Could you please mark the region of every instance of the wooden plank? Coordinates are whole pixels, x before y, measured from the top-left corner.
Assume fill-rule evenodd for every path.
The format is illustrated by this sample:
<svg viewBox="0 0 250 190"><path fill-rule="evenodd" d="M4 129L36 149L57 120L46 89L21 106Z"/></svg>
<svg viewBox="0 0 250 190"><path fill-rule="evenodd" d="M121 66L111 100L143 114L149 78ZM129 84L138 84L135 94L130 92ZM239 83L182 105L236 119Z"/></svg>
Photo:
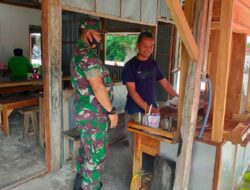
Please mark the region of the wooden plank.
<svg viewBox="0 0 250 190"><path fill-rule="evenodd" d="M248 2L244 2L237 0L239 1L235 1L235 4L233 8L233 13L234 11L233 18L233 30L238 32L241 33L245 33L245 32L250 30L250 25L249 21L250 15L250 8L247 3ZM246 34L248 34L247 32Z"/></svg>
<svg viewBox="0 0 250 190"><path fill-rule="evenodd" d="M175 132L169 132L165 131L160 128L154 128L142 125L138 123L132 122L128 122L128 126L136 129L142 130L148 133L155 135L163 136L164 137L171 138L175 137Z"/></svg>
<svg viewBox="0 0 250 190"><path fill-rule="evenodd" d="M218 58L217 62L214 64L217 64L217 68L216 77L214 85L215 85L214 96L214 105L212 129L212 141L218 142L222 141L224 122L225 111L226 103L226 99L228 83L229 70L230 56L231 50L232 28L232 20L233 2L235 1L222 0L222 6L223 8L221 14L221 19L220 17L222 28L221 26L220 37L218 44L219 47Z"/></svg>
<svg viewBox="0 0 250 190"><path fill-rule="evenodd" d="M43 44L42 51L43 55L44 73L44 121L45 133L46 155L46 164L49 171L55 171L60 169L61 151L61 124L62 112L61 114L62 102L62 84L61 61L61 52L62 48L61 41L62 43L61 33L62 35L61 28L61 17L62 17L60 0L44 0L42 6L42 22L43 28L42 32L43 36L42 40Z"/></svg>
<svg viewBox="0 0 250 190"><path fill-rule="evenodd" d="M65 131L69 130L69 101L71 96L73 95L74 91L75 90L63 90L63 131ZM69 146L69 140L68 138L64 136L64 162L66 162L70 155Z"/></svg>
<svg viewBox="0 0 250 190"><path fill-rule="evenodd" d="M220 175L221 165L222 149L223 144L221 143L218 147L217 145L216 152L216 156L214 168L213 184L213 190L217 190L219 185Z"/></svg>
<svg viewBox="0 0 250 190"><path fill-rule="evenodd" d="M180 4L179 1L173 0L166 0L166 3L170 11L175 24L180 35L186 48L189 55L192 60L197 61L199 57L199 50L197 46L191 31L187 21L183 12Z"/></svg>
<svg viewBox="0 0 250 190"><path fill-rule="evenodd" d="M204 57L204 52L207 33L210 29L206 23L209 23L208 18L211 18L212 11L210 12L213 1L209 0L201 0L199 1L195 1L194 15L193 32L198 45L198 48L201 50L197 64L190 60L188 71L188 76L186 82L186 86L184 98L183 113L182 117L181 134L182 143L179 144L179 150L177 158L177 163L175 176L174 189L179 190L188 189L189 178L191 165L192 151L195 131L199 100L200 90L200 82L201 70Z"/></svg>
<svg viewBox="0 0 250 190"><path fill-rule="evenodd" d="M231 132L226 133L224 137L226 137L224 138L230 141L234 144L242 144L250 133L250 125L247 125L243 123L239 123Z"/></svg>
<svg viewBox="0 0 250 190"><path fill-rule="evenodd" d="M159 155L160 151L160 144L161 140L157 139L156 139L151 135L145 134L147 133L139 132L140 133L135 132L134 135L134 145L133 164L133 175L131 187L131 190L136 190L140 189L141 185L141 176L139 175L142 171L142 159L143 153L146 153L153 156ZM133 129L132 130L134 133Z"/></svg>
<svg viewBox="0 0 250 190"><path fill-rule="evenodd" d="M237 121L244 122L250 122L250 113L247 113L243 114L234 114L232 115L232 119Z"/></svg>
<svg viewBox="0 0 250 190"><path fill-rule="evenodd" d="M214 22L220 22L220 18L221 8L221 0L213 0L213 5L212 20Z"/></svg>
<svg viewBox="0 0 250 190"><path fill-rule="evenodd" d="M42 85L43 83L43 81L41 80L27 80L23 81L8 81L0 82L0 88L9 87L14 87L23 86L38 85Z"/></svg>
<svg viewBox="0 0 250 190"><path fill-rule="evenodd" d="M229 77L230 85L228 85L226 103L225 117L230 119L231 117L232 119L232 114L239 114L241 109L242 93L242 86L243 78L245 57L246 47L246 36L247 35L234 33L232 37L232 48L231 53L230 68Z"/></svg>
<svg viewBox="0 0 250 190"><path fill-rule="evenodd" d="M209 63L208 61L207 70L208 74L211 80L211 83L214 84L215 84L216 78L217 67L218 55L218 51L219 47L218 46L218 42L220 38L220 31L216 30L215 30L211 31L209 46L210 61ZM212 97L211 114L213 111L214 99L215 85L212 85L212 92L213 92Z"/></svg>
<svg viewBox="0 0 250 190"><path fill-rule="evenodd" d="M41 85L32 85L30 86L22 86L12 87L8 87L0 88L0 95L12 94L14 93L28 91L39 91L43 89L43 86Z"/></svg>
<svg viewBox="0 0 250 190"><path fill-rule="evenodd" d="M173 140L172 139L164 138L163 137L150 134L144 132L130 127L129 126L128 131L139 134L140 135L142 135L150 137L153 139L163 142L169 143L172 144L173 142Z"/></svg>
<svg viewBox="0 0 250 190"><path fill-rule="evenodd" d="M246 147L250 141L250 133L245 139L241 145L241 146Z"/></svg>
<svg viewBox="0 0 250 190"><path fill-rule="evenodd" d="M212 22L211 26L211 30L220 30L221 25L220 24L219 22Z"/></svg>
<svg viewBox="0 0 250 190"><path fill-rule="evenodd" d="M236 0L237 2L238 3L239 3L247 7L248 8L250 8L250 1L242 0Z"/></svg>
<svg viewBox="0 0 250 190"><path fill-rule="evenodd" d="M40 147L44 148L45 144L44 146L44 132L45 134L44 129L44 110L43 112L44 104L44 99L43 97L39 97L39 143Z"/></svg>
<svg viewBox="0 0 250 190"><path fill-rule="evenodd" d="M155 156L159 154L160 152L160 142L162 142L158 140L150 137L151 136L146 136L142 135L141 137L141 141L142 145L141 143L142 152L146 153L150 155Z"/></svg>
<svg viewBox="0 0 250 190"><path fill-rule="evenodd" d="M183 110L183 105L185 90L185 85L187 77L188 70L189 64L189 59L187 50L185 48L183 43L182 43L181 47L181 51L180 68L181 66L180 73L179 94L178 103L178 109L177 128L177 137L179 137L179 132L181 127L181 123ZM194 0L188 0L190 1L186 1L186 6L185 4L184 12L185 16L190 27L192 26L193 10L194 4Z"/></svg>
<svg viewBox="0 0 250 190"><path fill-rule="evenodd" d="M137 174L141 173L142 164L142 160L141 143L141 135L134 133L134 145L133 168L133 176L134 178ZM135 190L140 189L141 185L141 177L140 174L134 182L133 181L133 186L132 190Z"/></svg>
<svg viewBox="0 0 250 190"><path fill-rule="evenodd" d="M250 28L248 28L236 23L233 23L232 29L233 27L233 32L238 33L246 34L250 34Z"/></svg>

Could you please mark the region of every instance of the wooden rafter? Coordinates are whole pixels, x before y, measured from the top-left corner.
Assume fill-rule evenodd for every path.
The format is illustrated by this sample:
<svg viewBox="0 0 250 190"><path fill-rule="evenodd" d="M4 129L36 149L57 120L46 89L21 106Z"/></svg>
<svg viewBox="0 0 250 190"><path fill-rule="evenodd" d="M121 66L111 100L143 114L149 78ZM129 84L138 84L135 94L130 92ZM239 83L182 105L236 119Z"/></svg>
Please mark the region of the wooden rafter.
<svg viewBox="0 0 250 190"><path fill-rule="evenodd" d="M180 4L179 1L175 0L166 0L166 3L168 7L169 8L175 24L180 35L186 48L190 58L196 62L197 60L198 62L199 54L199 50L197 46L191 31L187 21Z"/></svg>

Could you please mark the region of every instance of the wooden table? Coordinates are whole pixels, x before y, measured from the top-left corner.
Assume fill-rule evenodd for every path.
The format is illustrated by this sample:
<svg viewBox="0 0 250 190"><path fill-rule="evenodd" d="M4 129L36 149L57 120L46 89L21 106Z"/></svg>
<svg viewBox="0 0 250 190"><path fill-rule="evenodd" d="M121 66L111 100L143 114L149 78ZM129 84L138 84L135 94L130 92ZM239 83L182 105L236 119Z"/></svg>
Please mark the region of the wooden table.
<svg viewBox="0 0 250 190"><path fill-rule="evenodd" d="M143 153L146 153L152 156L157 156L160 152L160 142L175 143L177 142L177 131L169 132L163 130L159 128L153 128L142 125L138 123L132 122L128 122L128 131L133 132L134 134L134 144L133 165L133 176L141 172L142 168L142 157ZM140 189L141 185L141 178L139 175L138 178L133 182L132 186L132 190L136 190Z"/></svg>
<svg viewBox="0 0 250 190"><path fill-rule="evenodd" d="M0 88L9 87L27 86L32 85L41 85L43 84L43 80L39 79L40 80L32 80L34 79L30 80L16 81L12 81L7 78L5 78L1 81L0 82Z"/></svg>
<svg viewBox="0 0 250 190"><path fill-rule="evenodd" d="M16 81L10 81L7 77L7 80L5 77L5 80L0 82L0 95L12 94L14 93L28 91L33 91L42 90L43 88L43 81L41 80L34 80Z"/></svg>
<svg viewBox="0 0 250 190"><path fill-rule="evenodd" d="M2 124L0 123L3 127L3 132L5 136L9 136L9 126L8 117L10 114L14 109L26 107L31 106L39 105L39 97L37 96L33 96L29 95L27 96L20 96L12 97L2 100L0 100L0 113L4 114L3 115L3 122ZM1 117L0 119L2 120Z"/></svg>

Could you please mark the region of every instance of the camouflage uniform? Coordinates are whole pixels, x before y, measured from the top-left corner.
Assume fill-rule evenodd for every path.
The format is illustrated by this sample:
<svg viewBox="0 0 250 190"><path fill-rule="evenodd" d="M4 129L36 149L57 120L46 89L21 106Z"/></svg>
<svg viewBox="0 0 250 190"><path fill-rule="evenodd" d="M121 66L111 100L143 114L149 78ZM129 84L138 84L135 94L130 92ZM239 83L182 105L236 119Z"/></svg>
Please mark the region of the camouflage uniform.
<svg viewBox="0 0 250 190"><path fill-rule="evenodd" d="M89 83L88 80L93 77L100 76L108 92L111 103L113 100L113 83L108 71L104 66L97 54L80 39L78 43L71 62L71 81L75 91L75 118L78 126L81 130L81 143L78 152L76 168L77 172L82 175L82 183L81 187L85 190L95 190L100 189L100 181L101 171L103 170L107 155L108 141L107 137L108 119L106 111L97 100Z"/></svg>

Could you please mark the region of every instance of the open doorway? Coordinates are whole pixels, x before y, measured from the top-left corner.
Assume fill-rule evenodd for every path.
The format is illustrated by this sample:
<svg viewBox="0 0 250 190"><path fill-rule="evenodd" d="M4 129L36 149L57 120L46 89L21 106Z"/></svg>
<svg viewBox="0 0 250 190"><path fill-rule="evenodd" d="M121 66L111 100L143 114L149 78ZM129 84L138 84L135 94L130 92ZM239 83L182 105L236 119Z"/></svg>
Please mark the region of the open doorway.
<svg viewBox="0 0 250 190"><path fill-rule="evenodd" d="M33 68L37 68L41 66L42 64L42 50L41 52L42 46L42 28L39 26L30 26L29 29L29 36L30 46L29 50L30 54L30 59L31 63L33 66Z"/></svg>

